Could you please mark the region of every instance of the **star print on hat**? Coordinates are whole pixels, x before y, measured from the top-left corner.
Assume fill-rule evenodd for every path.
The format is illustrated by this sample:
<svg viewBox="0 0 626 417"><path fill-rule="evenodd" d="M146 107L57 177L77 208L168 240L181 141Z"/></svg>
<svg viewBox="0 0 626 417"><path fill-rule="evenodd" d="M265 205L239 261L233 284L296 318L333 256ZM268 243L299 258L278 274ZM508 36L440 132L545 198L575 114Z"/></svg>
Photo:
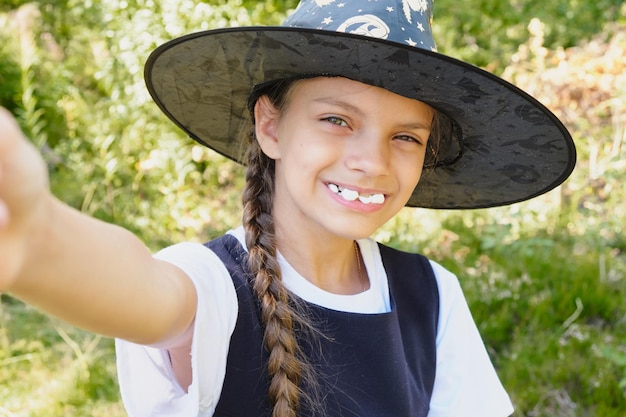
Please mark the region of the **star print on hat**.
<svg viewBox="0 0 626 417"><path fill-rule="evenodd" d="M285 20L284 26L295 27L314 27L321 30L330 30L391 40L411 46L419 46L425 49L436 50L432 35L431 25L432 17L428 0L410 0L381 2L375 1L361 1L356 11L350 7L346 7L346 2L331 0L325 1L303 1L292 15ZM382 3L388 3L384 7ZM378 15L382 10L382 16Z"/></svg>

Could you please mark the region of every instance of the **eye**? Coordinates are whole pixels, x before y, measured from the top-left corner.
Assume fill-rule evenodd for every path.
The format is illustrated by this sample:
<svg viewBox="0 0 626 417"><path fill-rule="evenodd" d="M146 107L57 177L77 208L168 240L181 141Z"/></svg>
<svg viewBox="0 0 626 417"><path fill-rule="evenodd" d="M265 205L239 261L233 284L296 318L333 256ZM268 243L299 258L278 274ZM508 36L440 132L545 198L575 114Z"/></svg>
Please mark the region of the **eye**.
<svg viewBox="0 0 626 417"><path fill-rule="evenodd" d="M347 127L348 125L346 122L346 121L339 117L335 116L331 116L321 119L335 125L343 127Z"/></svg>
<svg viewBox="0 0 626 417"><path fill-rule="evenodd" d="M419 144L423 144L423 141L419 137L408 135L398 135L393 138L396 139L407 142L411 142Z"/></svg>

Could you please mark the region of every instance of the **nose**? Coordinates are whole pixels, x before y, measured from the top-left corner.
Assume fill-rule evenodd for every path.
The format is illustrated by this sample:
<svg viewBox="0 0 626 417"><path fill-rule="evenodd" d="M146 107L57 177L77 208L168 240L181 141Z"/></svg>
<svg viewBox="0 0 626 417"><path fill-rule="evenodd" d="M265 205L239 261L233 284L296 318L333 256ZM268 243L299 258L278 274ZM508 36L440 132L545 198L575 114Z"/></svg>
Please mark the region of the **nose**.
<svg viewBox="0 0 626 417"><path fill-rule="evenodd" d="M390 163L390 152L389 143L379 131L367 131L353 138L349 142L346 159L346 165L349 169L359 171L368 176L379 176L388 174Z"/></svg>

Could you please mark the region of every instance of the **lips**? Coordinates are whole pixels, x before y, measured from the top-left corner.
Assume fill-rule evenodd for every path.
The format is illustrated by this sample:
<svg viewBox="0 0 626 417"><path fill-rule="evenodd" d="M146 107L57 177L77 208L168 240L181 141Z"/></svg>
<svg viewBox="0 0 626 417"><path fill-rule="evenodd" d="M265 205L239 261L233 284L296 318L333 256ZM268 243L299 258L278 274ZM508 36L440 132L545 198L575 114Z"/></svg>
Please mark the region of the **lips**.
<svg viewBox="0 0 626 417"><path fill-rule="evenodd" d="M361 203L366 204L380 204L384 203L385 199L384 194L377 193L371 194L360 194L358 191L349 189L332 183L328 183L328 188L334 193L340 196L347 201L354 201L358 199Z"/></svg>

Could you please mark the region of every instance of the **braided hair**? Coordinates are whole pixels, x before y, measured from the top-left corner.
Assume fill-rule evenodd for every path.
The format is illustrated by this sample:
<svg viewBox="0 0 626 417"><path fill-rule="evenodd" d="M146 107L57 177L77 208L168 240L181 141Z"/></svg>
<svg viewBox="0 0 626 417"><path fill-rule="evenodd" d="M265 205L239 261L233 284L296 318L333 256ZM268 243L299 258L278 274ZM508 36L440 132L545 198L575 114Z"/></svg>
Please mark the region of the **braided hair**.
<svg viewBox="0 0 626 417"><path fill-rule="evenodd" d="M249 135L246 159L247 164L246 183L242 198L243 206L243 223L248 251L248 263L251 273L254 277L253 288L260 302L262 319L264 326L264 343L269 355L267 369L270 380L269 389L269 396L272 407L272 417L295 417L303 399L311 400L311 393L304 393L301 388L303 381L308 380L306 386L314 391L316 386L310 367L299 346L296 337L296 331L313 327L307 318L297 310L297 304L292 303L288 291L282 283L281 271L277 259L274 222L272 212L274 196L274 161L265 155L261 149L252 130ZM266 94L277 109L282 109L287 99L289 87L293 81L274 84L251 99L251 110L258 97Z"/></svg>

